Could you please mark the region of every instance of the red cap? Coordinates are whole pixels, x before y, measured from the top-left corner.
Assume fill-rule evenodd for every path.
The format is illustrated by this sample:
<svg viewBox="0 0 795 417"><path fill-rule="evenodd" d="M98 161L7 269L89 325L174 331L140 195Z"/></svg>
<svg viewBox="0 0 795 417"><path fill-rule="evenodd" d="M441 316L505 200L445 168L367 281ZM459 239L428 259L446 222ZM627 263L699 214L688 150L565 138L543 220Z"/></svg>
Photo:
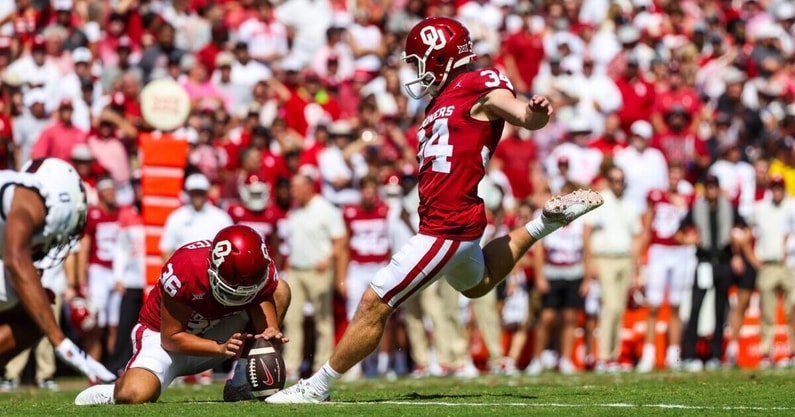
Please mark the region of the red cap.
<svg viewBox="0 0 795 417"><path fill-rule="evenodd" d="M772 187L776 186L785 187L785 179L780 175L775 175L771 177L769 182L769 186Z"/></svg>
<svg viewBox="0 0 795 417"><path fill-rule="evenodd" d="M371 79L371 75L368 71L360 69L356 69L354 72L353 76L353 80L365 83L369 82Z"/></svg>
<svg viewBox="0 0 795 417"><path fill-rule="evenodd" d="M68 108L73 108L73 103L71 98L67 97L61 99L59 105L59 109Z"/></svg>
<svg viewBox="0 0 795 417"><path fill-rule="evenodd" d="M33 48L43 48L45 45L45 40L43 36L39 35L34 37L33 42Z"/></svg>

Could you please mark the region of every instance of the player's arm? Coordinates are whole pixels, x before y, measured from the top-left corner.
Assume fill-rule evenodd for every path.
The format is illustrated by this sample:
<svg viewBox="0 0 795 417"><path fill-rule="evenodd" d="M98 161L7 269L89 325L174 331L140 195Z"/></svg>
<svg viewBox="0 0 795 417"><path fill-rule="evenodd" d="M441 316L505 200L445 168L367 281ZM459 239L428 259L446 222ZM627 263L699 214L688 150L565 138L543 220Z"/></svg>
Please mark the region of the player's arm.
<svg viewBox="0 0 795 417"><path fill-rule="evenodd" d="M335 288L342 297L347 295L346 287L347 273L350 262L350 234L346 233L343 237L333 240L334 249L333 249L336 262L335 263Z"/></svg>
<svg viewBox="0 0 795 417"><path fill-rule="evenodd" d="M482 110L490 120L501 118L513 125L523 127L530 130L537 130L546 126L553 111L553 107L547 98L543 96L534 95L529 102L516 98L509 89L496 89L491 91L480 99L473 110L474 111Z"/></svg>
<svg viewBox="0 0 795 417"><path fill-rule="evenodd" d="M646 249L649 245L651 240L651 232L652 222L654 215L653 203L649 202L647 208L642 217L642 235L640 241L640 246L642 251Z"/></svg>
<svg viewBox="0 0 795 417"><path fill-rule="evenodd" d="M166 352L198 356L222 356L233 358L239 355L242 348L244 336L236 332L228 341L217 341L203 338L188 332L187 327L190 318L193 311L191 307L164 293L161 304L161 343Z"/></svg>
<svg viewBox="0 0 795 417"><path fill-rule="evenodd" d="M77 251L70 251L64 262L64 271L67 278L67 287L64 296L64 300L67 302L71 301L77 294L79 286L78 287L77 268Z"/></svg>
<svg viewBox="0 0 795 417"><path fill-rule="evenodd" d="M53 346L58 346L65 338L53 314L48 297L42 285L39 272L34 265L31 244L34 233L43 228L46 214L46 209L40 196L33 190L17 186L6 220L6 225L4 233L3 262L10 277L10 282L18 297L21 304L45 337L49 340Z"/></svg>
<svg viewBox="0 0 795 417"><path fill-rule="evenodd" d="M87 234L81 239L79 252L77 253L76 268L77 287L78 292L86 289L87 281L87 276L89 256L92 243L91 235Z"/></svg>
<svg viewBox="0 0 795 417"><path fill-rule="evenodd" d="M256 307L249 309L248 313L257 334L262 335L264 338L276 343L285 343L290 340L284 337L283 333L281 332L273 294L271 294L261 303Z"/></svg>

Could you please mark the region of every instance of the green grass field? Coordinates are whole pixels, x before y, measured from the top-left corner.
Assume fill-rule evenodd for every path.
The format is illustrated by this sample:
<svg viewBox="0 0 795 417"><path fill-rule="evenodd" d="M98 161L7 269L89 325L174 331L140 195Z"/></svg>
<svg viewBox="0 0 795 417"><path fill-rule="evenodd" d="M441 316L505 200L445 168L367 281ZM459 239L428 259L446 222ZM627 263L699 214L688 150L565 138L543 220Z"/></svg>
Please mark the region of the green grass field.
<svg viewBox="0 0 795 417"><path fill-rule="evenodd" d="M547 374L537 377L504 377L484 376L470 380L447 378L432 378L420 380L402 379L397 381L371 380L337 384L332 393L333 403L320 405L274 406L259 402L226 404L220 401L222 385L202 386L185 385L171 388L164 394L159 403L136 406L109 406L77 407L72 404L74 397L85 385L81 382L61 381L64 389L57 393L24 388L13 393L0 394L0 416L82 416L105 417L139 416L234 417L261 415L314 416L521 416L529 415L540 416L720 416L736 415L773 416L795 416L795 372L782 370L760 372L739 370L691 374L683 372L672 373L603 375L587 374L572 376Z"/></svg>

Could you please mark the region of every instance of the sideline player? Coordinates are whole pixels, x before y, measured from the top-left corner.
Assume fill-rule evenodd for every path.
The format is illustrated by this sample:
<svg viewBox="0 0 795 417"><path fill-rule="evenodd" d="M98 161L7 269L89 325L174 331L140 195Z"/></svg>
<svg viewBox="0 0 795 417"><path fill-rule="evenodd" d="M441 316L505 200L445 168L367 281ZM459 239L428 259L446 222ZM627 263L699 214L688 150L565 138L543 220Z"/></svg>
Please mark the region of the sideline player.
<svg viewBox="0 0 795 417"><path fill-rule="evenodd" d="M32 346L44 335L54 347L58 357L85 375L91 383L115 380L115 375L79 348L63 334L50 307L51 301L41 283L39 269L46 269L59 265L81 238L86 220L86 196L78 173L68 162L55 158L41 158L30 161L18 172L8 170L0 172L0 218L3 276L0 280L0 368L19 353Z"/></svg>
<svg viewBox="0 0 795 417"><path fill-rule="evenodd" d="M258 336L283 344L288 341L278 328L289 302L289 286L280 279L261 236L249 226L233 225L220 230L212 242L208 240L196 241L181 247L167 260L158 283L141 310L138 322L131 335L134 351L125 373L114 385L96 385L81 392L75 399L76 405L117 404L135 404L155 401L176 377L195 374L212 368L227 359L240 359L245 340L253 336L244 332L250 321ZM237 360L236 378L243 378L243 374Z"/></svg>
<svg viewBox="0 0 795 417"><path fill-rule="evenodd" d="M683 327L679 312L679 307L686 291L692 283L695 270L695 249L693 245L676 242L675 236L680 224L687 214L694 199L691 184L684 180L685 170L680 163L670 163L668 169L669 184L667 190L651 190L648 195L646 211L642 218L642 228L644 235L643 247L648 246L648 275L646 285L646 297L648 309L645 340L641 357L635 371L643 373L650 372L656 368L657 357L655 344L658 315L663 302L666 297L670 310L665 365L669 369L678 369L681 361L681 341L683 333Z"/></svg>
<svg viewBox="0 0 795 417"><path fill-rule="evenodd" d="M485 174L485 166L498 145L505 122L532 130L540 129L546 125L553 110L546 97L535 96L528 102L516 98L510 80L496 68L487 67L474 70L468 65L476 60L468 30L459 22L449 18L438 17L425 19L414 26L408 33L403 61L415 65L419 76L405 85L415 99L430 93L432 98L426 110L426 116L418 132L419 148L420 231L393 256L391 262L377 273L362 298L354 317L328 362L313 376L267 398L268 403L317 403L328 399L331 384L376 348L383 333L387 320L397 307L442 276L457 290L469 298L482 297L500 283L530 246L548 234L601 205L602 200L597 192L581 191L552 199L545 204L542 215L506 235L491 241L481 249L480 240L486 226L484 203L477 195L478 184Z"/></svg>

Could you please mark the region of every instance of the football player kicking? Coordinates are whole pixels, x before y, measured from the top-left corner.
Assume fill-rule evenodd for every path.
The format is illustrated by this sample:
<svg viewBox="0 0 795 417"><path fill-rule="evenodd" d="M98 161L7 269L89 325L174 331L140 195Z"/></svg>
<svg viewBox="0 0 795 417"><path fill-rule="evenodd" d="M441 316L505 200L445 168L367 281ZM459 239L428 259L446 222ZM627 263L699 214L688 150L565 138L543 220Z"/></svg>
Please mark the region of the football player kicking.
<svg viewBox="0 0 795 417"><path fill-rule="evenodd" d="M543 208L543 214L505 236L493 240L481 249L479 243L486 224L483 201L477 196L478 184L485 174L485 166L498 145L505 122L532 130L540 129L546 125L553 110L547 98L534 95L529 102L516 98L510 80L496 68L489 67L473 70L468 65L476 60L468 30L456 20L438 17L425 19L414 26L408 34L403 60L417 67L418 78L406 84L408 93L416 98L430 93L432 98L426 109L426 117L419 129L419 233L394 255L388 265L377 272L364 294L351 323L326 364L312 376L267 398L268 403L312 403L327 400L332 383L376 348L383 333L386 320L398 306L442 276L456 289L469 298L482 297L500 283L533 244L548 234L601 205L603 200L598 193L580 190L548 201Z"/></svg>
<svg viewBox="0 0 795 417"><path fill-rule="evenodd" d="M41 283L40 270L58 266L82 237L86 219L86 197L79 175L69 163L55 158L42 158L28 162L20 172L8 170L0 171L0 246L2 250L0 285L0 369L19 353L32 346L44 335L53 346L59 358L85 375L91 383L115 381L115 375L79 348L63 334L50 307L54 294L46 292Z"/></svg>
<svg viewBox="0 0 795 417"><path fill-rule="evenodd" d="M113 404L135 404L155 401L176 377L195 374L212 368L227 359L237 359L233 378L225 388L224 397L228 400L253 399L249 392L246 396L245 359L241 357L245 340L254 336L245 332L250 322L257 335L278 344L287 342L279 326L290 300L290 290L286 283L278 279L278 273L269 255L262 237L249 226L233 225L222 229L213 240L196 241L181 247L165 262L158 285L153 290L141 310L137 324L132 331L133 353L125 372L114 385L96 385L81 392L75 399L76 405Z"/></svg>

